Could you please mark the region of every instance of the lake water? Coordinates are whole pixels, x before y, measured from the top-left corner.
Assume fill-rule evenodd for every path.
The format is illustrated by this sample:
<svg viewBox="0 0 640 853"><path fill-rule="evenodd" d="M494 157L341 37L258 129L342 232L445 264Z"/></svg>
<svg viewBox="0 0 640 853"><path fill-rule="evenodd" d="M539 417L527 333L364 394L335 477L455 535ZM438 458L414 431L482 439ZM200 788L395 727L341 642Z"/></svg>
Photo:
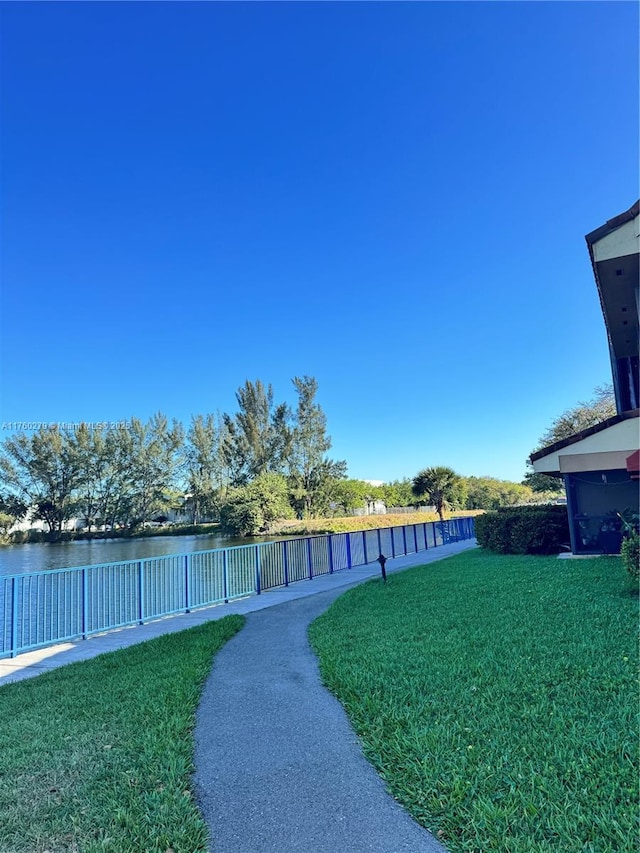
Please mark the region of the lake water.
<svg viewBox="0 0 640 853"><path fill-rule="evenodd" d="M116 562L220 548L270 541L277 537L262 537L238 539L204 534L193 536L162 536L133 539L78 540L70 542L52 543L30 543L0 547L0 576L19 574L37 571Z"/></svg>

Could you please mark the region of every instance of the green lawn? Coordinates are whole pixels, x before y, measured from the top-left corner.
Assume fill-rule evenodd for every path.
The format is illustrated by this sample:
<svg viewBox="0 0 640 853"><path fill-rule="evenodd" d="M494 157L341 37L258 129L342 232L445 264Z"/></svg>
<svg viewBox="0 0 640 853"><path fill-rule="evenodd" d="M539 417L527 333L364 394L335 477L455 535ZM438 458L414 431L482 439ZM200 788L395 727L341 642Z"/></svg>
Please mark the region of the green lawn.
<svg viewBox="0 0 640 853"><path fill-rule="evenodd" d="M213 656L244 624L243 616L228 616L220 620L56 670L35 679L0 687L1 746L0 751L0 849L1 853L77 851L81 853L193 853L206 849L207 829L192 797L193 726L201 689L211 667Z"/></svg>
<svg viewBox="0 0 640 853"><path fill-rule="evenodd" d="M638 839L638 595L619 559L559 560L555 558L495 556L476 550L390 577L386 588L379 579L349 591L310 627L310 639L320 658L323 680L345 706L366 752L396 798L452 851L519 853L636 851Z"/></svg>

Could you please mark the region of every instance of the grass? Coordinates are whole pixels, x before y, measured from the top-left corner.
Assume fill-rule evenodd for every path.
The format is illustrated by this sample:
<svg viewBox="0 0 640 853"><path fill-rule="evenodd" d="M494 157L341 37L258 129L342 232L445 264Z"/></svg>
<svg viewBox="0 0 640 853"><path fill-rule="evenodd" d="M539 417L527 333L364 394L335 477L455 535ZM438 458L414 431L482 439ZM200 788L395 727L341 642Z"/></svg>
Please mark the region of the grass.
<svg viewBox="0 0 640 853"><path fill-rule="evenodd" d="M437 513L422 513L417 513L321 518L302 520L283 520L274 522L268 535L301 536L348 532L385 527L425 523L439 520ZM0 536L0 545L13 544L99 539L135 539L149 537L208 534L220 536L220 524L216 522L196 525L174 525L163 527L140 529L134 532L126 530L86 533L65 532L55 535L40 531L19 531L4 537ZM445 513L445 519L455 517L480 515L484 510L463 510Z"/></svg>
<svg viewBox="0 0 640 853"><path fill-rule="evenodd" d="M560 561L556 558L495 556L476 550L390 577L386 588L379 579L349 591L310 627L310 639L319 656L324 683L339 697L361 739L366 754L386 781L391 792L421 824L435 832L451 851L527 853L624 853L638 849L638 780L637 589L616 558Z"/></svg>
<svg viewBox="0 0 640 853"><path fill-rule="evenodd" d="M272 533L290 536L298 535L302 536L329 533L339 533L414 524L427 523L440 520L437 513L416 513L375 515L309 519L302 521L281 521L274 524ZM478 510L465 510L445 513L445 519L466 516L474 516L484 511Z"/></svg>
<svg viewBox="0 0 640 853"><path fill-rule="evenodd" d="M0 751L0 850L4 853L77 851L81 853L193 853L207 849L207 829L194 802L191 781L193 769L193 726L201 689L211 667L213 656L244 624L243 616L228 616L220 620L59 669L33 679L0 687L0 718L2 722L2 747Z"/></svg>

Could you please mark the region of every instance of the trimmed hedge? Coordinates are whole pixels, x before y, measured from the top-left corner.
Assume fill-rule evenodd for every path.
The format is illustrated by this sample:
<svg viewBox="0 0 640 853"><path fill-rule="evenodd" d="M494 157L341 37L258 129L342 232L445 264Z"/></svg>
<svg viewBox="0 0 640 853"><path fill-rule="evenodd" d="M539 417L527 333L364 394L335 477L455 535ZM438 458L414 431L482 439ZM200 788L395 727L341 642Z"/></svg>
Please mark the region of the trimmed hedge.
<svg viewBox="0 0 640 853"><path fill-rule="evenodd" d="M640 575L640 536L634 531L627 537L622 540L621 553L623 563L630 574L637 579Z"/></svg>
<svg viewBox="0 0 640 853"><path fill-rule="evenodd" d="M496 553L505 554L558 554L570 545L570 536L566 506L545 505L541 506L505 507L476 517L475 522L476 538L480 546Z"/></svg>

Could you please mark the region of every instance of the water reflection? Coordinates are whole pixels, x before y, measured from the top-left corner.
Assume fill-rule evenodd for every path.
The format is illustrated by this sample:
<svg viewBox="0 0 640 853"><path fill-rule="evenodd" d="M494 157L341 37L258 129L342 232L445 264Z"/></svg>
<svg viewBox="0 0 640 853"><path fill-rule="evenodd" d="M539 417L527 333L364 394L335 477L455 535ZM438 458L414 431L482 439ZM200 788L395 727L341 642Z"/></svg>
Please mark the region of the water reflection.
<svg viewBox="0 0 640 853"><path fill-rule="evenodd" d="M240 539L207 534L185 536L162 536L133 539L81 540L57 543L31 543L0 547L0 575L8 575L60 568L115 562L234 546L274 540L272 536Z"/></svg>

